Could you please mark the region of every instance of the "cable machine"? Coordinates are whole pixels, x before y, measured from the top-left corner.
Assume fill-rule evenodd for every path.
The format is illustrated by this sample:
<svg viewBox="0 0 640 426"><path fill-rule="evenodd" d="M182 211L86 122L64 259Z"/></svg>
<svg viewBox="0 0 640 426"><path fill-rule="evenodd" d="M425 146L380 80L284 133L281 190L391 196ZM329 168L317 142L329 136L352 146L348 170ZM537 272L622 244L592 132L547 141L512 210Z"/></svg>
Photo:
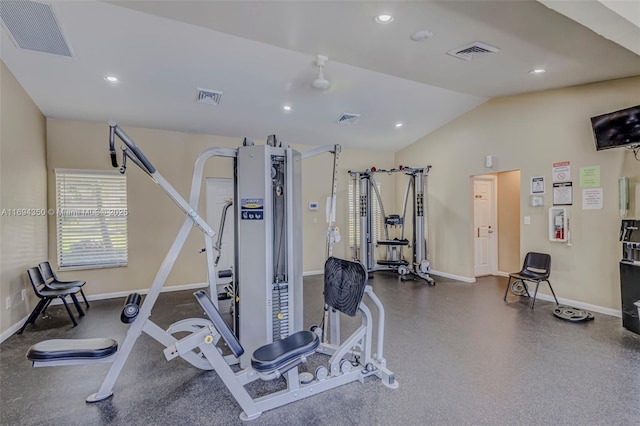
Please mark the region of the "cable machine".
<svg viewBox="0 0 640 426"><path fill-rule="evenodd" d="M272 135L265 146L256 146L246 139L240 148L208 148L195 161L189 201L182 197L116 123L110 122L109 141L112 165L125 174L127 160L133 162L155 182L185 215L183 223L144 299L136 292L128 296L120 319L130 326L121 344L110 338L48 340L31 346L26 356L37 367L106 363L111 365L98 391L85 399L91 403L103 401L113 396L113 388L138 338L144 333L160 343L167 361L180 357L194 367L204 370L215 370L243 410L240 419L255 420L262 412L356 381L364 382L367 377L378 377L384 385L393 389L399 387L394 373L387 368L383 355L385 314L383 305L367 282L367 272L362 264L330 257L325 264L325 320L321 330L303 330L302 275L302 234L294 227L301 222L301 160L329 151L334 154L334 171L330 211L335 211L336 169L339 145L324 146L302 153L280 143ZM217 273L215 252L219 253L221 241L214 242L215 232L197 213L205 162L212 157L225 157L234 160L235 190L234 201L224 206L225 212L233 205L237 221L235 229L236 238L235 333L219 314L217 303ZM209 294L201 289L193 294L207 316L179 320L164 330L150 319L153 307L191 230L198 228L204 236ZM245 387L258 379L268 381L285 377L286 388L254 398ZM339 313L361 317L361 325L345 339L339 339ZM317 366L314 374L299 371L298 366L317 353L328 359L327 364ZM329 255L338 237L334 220L330 218L327 245ZM121 167L118 163L115 146L116 137L123 142ZM223 340L232 354L223 355L222 347L215 346ZM241 369L231 369L238 363ZM328 343L326 329L331 338Z"/></svg>
<svg viewBox="0 0 640 426"><path fill-rule="evenodd" d="M372 167L364 171L349 171L353 194L359 193L359 199L353 198L353 221L356 233L360 238L360 245L354 244L353 258L361 261L369 272L380 270L395 270L404 280L410 275L414 275L427 281L428 285L435 285L435 281L429 276L430 266L427 256L427 222L425 197L426 189L425 180L431 166L421 168L400 166L392 169L379 169ZM375 173L403 173L409 177L408 183L404 198L402 213L386 215L378 187L374 177ZM383 235L374 242L374 211L373 206L374 196L380 209L383 227ZM411 196L412 202L412 240L408 240L405 235L408 201ZM375 247L385 247L385 258L375 260ZM409 255L405 256L405 249L412 249ZM397 234L392 238L391 233Z"/></svg>

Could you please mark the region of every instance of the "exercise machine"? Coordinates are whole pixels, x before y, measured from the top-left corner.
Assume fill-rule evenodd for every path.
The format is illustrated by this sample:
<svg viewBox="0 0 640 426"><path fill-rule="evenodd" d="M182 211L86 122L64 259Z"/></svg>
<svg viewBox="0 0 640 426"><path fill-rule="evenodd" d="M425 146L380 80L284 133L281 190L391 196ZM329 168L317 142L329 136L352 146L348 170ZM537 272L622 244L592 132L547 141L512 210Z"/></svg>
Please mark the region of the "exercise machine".
<svg viewBox="0 0 640 426"><path fill-rule="evenodd" d="M113 396L113 387L139 336L144 332L163 345L166 359L182 358L196 368L216 371L243 410L241 418L251 421L265 411L355 380L361 381L370 376L378 377L389 388L399 386L383 357L384 327L384 307L366 281L366 272L359 263L344 261L330 257L325 266L325 309L330 315L322 330L302 331L302 282L301 235L294 233L294 223L300 223L300 164L302 159L324 152L339 153L339 146L321 147L302 154L282 145L273 135L263 147L246 140L240 148L209 148L199 156L195 164L189 202L185 200L159 172L137 146L115 122L110 122L110 148L112 165L125 174L128 159L144 171L174 202L185 213L185 219L143 302L140 296L128 297L120 319L131 325L121 346L111 339L60 340L40 342L29 350L28 357L36 367L96 363L111 363L111 367L98 391L87 398L87 402L99 402ZM233 159L236 172L235 214L237 218L236 235L237 274L234 331L221 319L217 306L215 246L215 231L198 215L198 204L205 161L215 156ZM204 234L209 292L199 291L194 294L209 318L184 318L164 330L150 320L151 312L172 267L190 232L195 227ZM249 396L244 386L258 379L273 380L285 375L288 389L255 399ZM339 312L362 317L361 326L343 342L339 335ZM315 375L299 377L297 367L315 354L329 356L328 365L316 368ZM122 165L118 166L115 144L116 136L124 143ZM376 333L373 327L374 319L370 308L363 300L364 294L378 311ZM233 352L224 356L216 345L222 339ZM241 371L235 372L229 366L239 364ZM372 354L372 342L375 337L377 350Z"/></svg>
<svg viewBox="0 0 640 426"><path fill-rule="evenodd" d="M369 272L380 270L394 270L404 279L412 275L425 280L430 285L435 285L435 281L430 276L430 266L427 255L427 225L426 186L425 181L431 166L417 168L400 166L392 169L380 169L373 167L364 171L349 171L353 194L360 193L357 202L354 197L353 215L352 219L360 239L360 245L354 244L353 258L361 261ZM409 177L401 214L386 214L380 193L375 178L376 173L394 174L401 173ZM374 241L374 219L373 208L374 196L378 203L383 223L383 234L381 238ZM405 228L407 217L408 198L412 199L412 241L408 240L405 235ZM375 247L385 247L385 258L376 260ZM405 257L405 249L411 249L411 253ZM395 231L397 235L391 239L391 233Z"/></svg>

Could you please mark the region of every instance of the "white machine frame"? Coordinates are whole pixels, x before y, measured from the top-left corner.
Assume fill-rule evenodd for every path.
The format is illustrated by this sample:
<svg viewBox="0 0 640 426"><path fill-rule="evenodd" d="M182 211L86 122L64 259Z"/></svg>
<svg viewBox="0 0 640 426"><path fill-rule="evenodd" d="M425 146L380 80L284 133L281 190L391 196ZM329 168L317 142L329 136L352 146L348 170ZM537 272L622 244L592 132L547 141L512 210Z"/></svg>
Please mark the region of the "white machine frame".
<svg viewBox="0 0 640 426"><path fill-rule="evenodd" d="M435 281L429 275L430 269L427 240L428 228L426 196L426 178L431 168L431 165L424 167L401 167L390 169L378 169L374 167L363 171L349 171L354 195L356 186L360 192L358 207L353 208L353 220L360 237L360 247L354 246L353 258L362 262L369 272L381 270L395 270L403 278L411 274L423 279L430 285L435 285ZM374 176L377 172L386 174L403 173L409 177L408 183L404 198L402 214L398 216L401 229L401 238L392 240L389 235L387 220L381 196ZM373 213L372 203L374 195L377 198L384 224L384 239L379 241L373 241ZM413 234L411 244L412 251L409 260L404 259L403 248L409 246L404 234L408 201L410 197L412 201L412 214ZM381 261L375 259L375 248L378 244L385 247L387 258Z"/></svg>
<svg viewBox="0 0 640 426"><path fill-rule="evenodd" d="M379 377L385 386L397 388L398 384L393 373L387 369L383 355L385 310L370 286L365 286L365 294L377 309L378 317L376 335L377 351L372 355L373 319L370 308L362 301L359 306L363 323L344 342L340 342L339 312L332 311L330 315L325 314L325 325L331 332L319 332L325 339L317 348L317 353L330 356L327 366L316 372L316 378L301 384L299 380L297 367L286 371L287 389L279 392L254 399L249 396L244 386L259 378L272 379L279 376L263 377L249 366L235 373L230 366L242 362L231 355L223 356L215 345L220 338L220 332L209 319L193 318L180 320L164 330L150 319L152 309L178 256L192 228L197 227L204 234L209 295L216 310L217 305L215 248L220 245L214 242L215 232L198 214L198 206L205 162L212 157L236 158L239 150L227 148L210 148L201 153L195 163L189 201L188 203L153 166L136 145L115 122L109 122L112 165L118 167L114 145L116 136L124 143L121 173L125 173L127 157L140 167L174 202L185 214L185 219L173 243L163 261L140 308L137 316L130 325L125 338L115 354L105 358L59 359L33 362L34 367L99 363L111 363L111 367L98 391L85 399L91 403L105 400L113 395L113 387L139 336L144 332L165 346L164 354L168 361L180 356L194 367L205 370L216 370L243 410L242 419L251 420L259 416L262 412L333 388L356 380L362 381L369 376ZM339 145L318 148L300 156L301 159L325 152L339 153ZM347 354L357 353L361 361L355 369L343 357ZM173 334L189 332L186 337L176 338ZM297 319L302 317L301 306L295 306L301 312L295 312ZM291 159L291 148L282 148L287 154ZM245 347L250 355L255 347ZM335 194L335 166L334 162L334 183L333 194ZM331 343L326 340L327 334L331 334ZM331 251L332 242L330 237L328 251Z"/></svg>

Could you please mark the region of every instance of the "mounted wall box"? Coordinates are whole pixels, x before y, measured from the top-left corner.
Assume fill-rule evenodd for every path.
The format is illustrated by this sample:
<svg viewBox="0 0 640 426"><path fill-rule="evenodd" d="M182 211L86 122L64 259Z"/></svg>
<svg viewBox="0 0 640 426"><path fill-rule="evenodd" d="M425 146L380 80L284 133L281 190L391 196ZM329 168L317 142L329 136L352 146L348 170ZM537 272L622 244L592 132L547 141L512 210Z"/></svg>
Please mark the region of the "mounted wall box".
<svg viewBox="0 0 640 426"><path fill-rule="evenodd" d="M564 242L568 241L568 235L569 231L568 226L568 211L566 207L551 207L549 210L549 240L555 242Z"/></svg>

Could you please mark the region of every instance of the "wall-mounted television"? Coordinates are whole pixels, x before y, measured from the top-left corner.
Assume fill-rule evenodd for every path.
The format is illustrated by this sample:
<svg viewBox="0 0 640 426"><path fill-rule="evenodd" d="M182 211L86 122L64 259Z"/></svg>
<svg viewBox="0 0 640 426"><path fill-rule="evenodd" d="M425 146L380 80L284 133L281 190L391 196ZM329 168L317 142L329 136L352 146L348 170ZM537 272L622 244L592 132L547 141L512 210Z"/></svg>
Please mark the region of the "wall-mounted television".
<svg viewBox="0 0 640 426"><path fill-rule="evenodd" d="M640 105L597 116L591 118L592 127L597 150L601 150L619 147L628 147L634 145L640 145Z"/></svg>

